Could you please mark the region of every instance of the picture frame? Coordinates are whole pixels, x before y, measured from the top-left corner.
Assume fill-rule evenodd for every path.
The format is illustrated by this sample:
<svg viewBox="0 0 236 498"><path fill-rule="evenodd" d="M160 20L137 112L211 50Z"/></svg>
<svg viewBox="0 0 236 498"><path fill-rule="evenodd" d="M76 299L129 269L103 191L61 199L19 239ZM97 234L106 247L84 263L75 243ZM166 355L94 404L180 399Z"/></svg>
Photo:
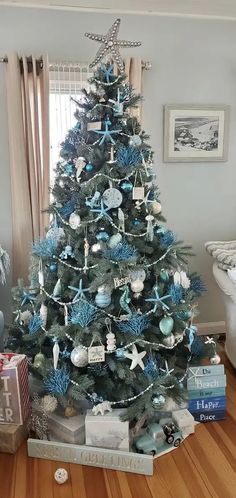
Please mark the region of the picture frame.
<svg viewBox="0 0 236 498"><path fill-rule="evenodd" d="M164 106L164 162L190 162L227 161L228 149L229 121L230 106L226 105L188 105L170 104Z"/></svg>

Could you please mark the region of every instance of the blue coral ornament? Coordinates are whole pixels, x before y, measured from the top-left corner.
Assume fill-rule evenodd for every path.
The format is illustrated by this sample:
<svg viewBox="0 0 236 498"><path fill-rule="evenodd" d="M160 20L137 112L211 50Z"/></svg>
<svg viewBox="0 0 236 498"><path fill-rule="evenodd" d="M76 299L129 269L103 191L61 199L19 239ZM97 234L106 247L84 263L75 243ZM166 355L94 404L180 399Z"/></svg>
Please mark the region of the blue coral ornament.
<svg viewBox="0 0 236 498"><path fill-rule="evenodd" d="M63 395L67 392L70 382L70 375L68 370L64 367L60 368L62 369L53 369L44 380L44 383L46 390L52 394Z"/></svg>

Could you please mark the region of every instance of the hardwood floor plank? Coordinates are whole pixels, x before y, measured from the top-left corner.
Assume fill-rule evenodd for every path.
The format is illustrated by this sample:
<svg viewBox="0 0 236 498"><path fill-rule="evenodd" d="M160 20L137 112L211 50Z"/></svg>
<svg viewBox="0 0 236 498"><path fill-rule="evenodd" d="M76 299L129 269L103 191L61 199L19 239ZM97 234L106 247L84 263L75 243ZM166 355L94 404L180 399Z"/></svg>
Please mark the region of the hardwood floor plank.
<svg viewBox="0 0 236 498"><path fill-rule="evenodd" d="M119 482L120 488L122 491L122 498L132 498L132 494L129 486L127 478L127 474L123 472L119 471L117 471L117 477Z"/></svg>
<svg viewBox="0 0 236 498"><path fill-rule="evenodd" d="M86 498L99 498L109 498L104 477L103 469L85 466L83 467L83 471L86 493L87 493L87 497Z"/></svg>
<svg viewBox="0 0 236 498"><path fill-rule="evenodd" d="M87 498L87 496L84 479L83 466L75 464L70 464L70 479L72 491L72 498Z"/></svg>
<svg viewBox="0 0 236 498"><path fill-rule="evenodd" d="M180 452L183 450L180 446L179 448L170 453L163 456L155 460L155 469L158 475L161 475L165 488L172 497L177 498L192 498L192 497L185 483L184 476L182 476L180 470L176 464L172 453Z"/></svg>
<svg viewBox="0 0 236 498"><path fill-rule="evenodd" d="M132 497L133 498L153 498L153 495L152 495L147 483L145 476L130 473L128 474L127 475L127 481L128 481Z"/></svg>
<svg viewBox="0 0 236 498"><path fill-rule="evenodd" d="M117 472L112 470L108 470L104 469L104 475L107 489L109 498L123 498L122 492L120 486L119 480L117 474Z"/></svg>

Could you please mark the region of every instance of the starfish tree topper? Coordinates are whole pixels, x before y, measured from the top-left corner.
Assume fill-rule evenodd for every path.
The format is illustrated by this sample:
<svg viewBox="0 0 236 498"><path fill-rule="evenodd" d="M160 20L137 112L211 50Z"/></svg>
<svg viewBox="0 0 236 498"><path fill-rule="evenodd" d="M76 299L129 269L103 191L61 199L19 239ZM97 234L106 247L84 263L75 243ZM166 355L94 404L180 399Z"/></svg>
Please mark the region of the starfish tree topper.
<svg viewBox="0 0 236 498"><path fill-rule="evenodd" d="M85 36L93 40L101 43L101 45L97 52L94 61L90 64L90 68L95 66L109 53L111 53L112 57L119 68L120 72L124 72L124 64L120 54L120 48L131 47L136 47L141 45L141 42L136 42L121 40L117 40L121 20L118 17L111 27L105 35L101 35L93 33L85 33Z"/></svg>

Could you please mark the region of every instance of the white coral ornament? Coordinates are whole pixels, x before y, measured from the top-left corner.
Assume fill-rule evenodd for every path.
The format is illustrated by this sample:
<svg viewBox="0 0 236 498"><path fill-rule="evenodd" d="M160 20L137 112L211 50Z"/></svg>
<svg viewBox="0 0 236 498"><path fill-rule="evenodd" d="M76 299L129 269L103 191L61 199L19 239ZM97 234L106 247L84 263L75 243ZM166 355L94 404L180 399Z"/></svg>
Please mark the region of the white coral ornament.
<svg viewBox="0 0 236 498"><path fill-rule="evenodd" d="M50 395L45 395L41 400L41 409L47 413L53 413L56 409L58 405L58 401L57 400L54 396Z"/></svg>
<svg viewBox="0 0 236 498"><path fill-rule="evenodd" d="M94 415L96 415L101 414L102 416L106 413L104 412L112 412L112 408L110 403L109 401L105 401L101 403L100 403L93 407L92 412L93 410Z"/></svg>
<svg viewBox="0 0 236 498"><path fill-rule="evenodd" d="M173 278L174 280L174 284L178 284L181 285L184 289L188 289L190 286L190 280L187 276L185 271L176 271L174 274Z"/></svg>

